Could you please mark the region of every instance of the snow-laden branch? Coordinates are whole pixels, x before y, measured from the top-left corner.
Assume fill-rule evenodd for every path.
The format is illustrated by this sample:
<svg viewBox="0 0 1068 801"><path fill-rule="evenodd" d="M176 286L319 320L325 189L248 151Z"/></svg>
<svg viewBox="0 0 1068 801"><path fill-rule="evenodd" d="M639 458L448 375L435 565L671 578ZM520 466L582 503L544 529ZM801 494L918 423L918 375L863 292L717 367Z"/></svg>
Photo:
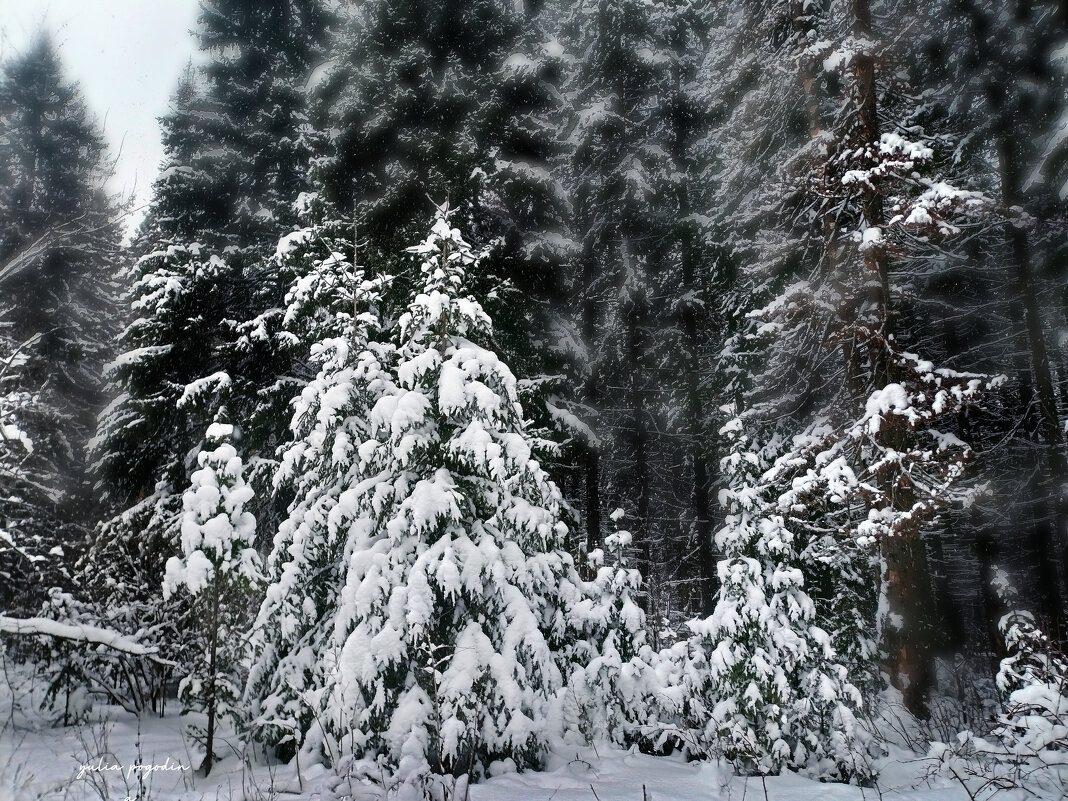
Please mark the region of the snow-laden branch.
<svg viewBox="0 0 1068 801"><path fill-rule="evenodd" d="M157 649L143 644L131 638L110 630L82 624L69 624L46 618L16 618L0 615L0 633L29 636L38 635L102 645L115 651L132 655L150 657L155 661L167 662L155 656Z"/></svg>
<svg viewBox="0 0 1068 801"><path fill-rule="evenodd" d="M104 230L112 221L90 228L80 225L89 215L83 214L66 223L47 230L0 265L0 283L16 277L36 264L38 259L51 249L64 246L77 235L90 235Z"/></svg>

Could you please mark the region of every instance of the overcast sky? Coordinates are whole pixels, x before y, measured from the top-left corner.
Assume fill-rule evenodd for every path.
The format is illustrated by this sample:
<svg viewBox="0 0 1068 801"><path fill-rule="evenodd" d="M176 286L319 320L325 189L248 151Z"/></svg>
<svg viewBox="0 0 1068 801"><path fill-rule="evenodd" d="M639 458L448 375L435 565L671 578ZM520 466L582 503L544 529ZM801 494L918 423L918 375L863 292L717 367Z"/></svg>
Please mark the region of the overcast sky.
<svg viewBox="0 0 1068 801"><path fill-rule="evenodd" d="M42 25L52 33L68 78L78 82L93 114L103 129L118 163L113 189L125 193L136 190L138 206L148 202L151 184L162 155L157 118L164 114L181 72L196 47L190 33L197 17L198 0L0 0L0 59L5 60L23 49Z"/></svg>

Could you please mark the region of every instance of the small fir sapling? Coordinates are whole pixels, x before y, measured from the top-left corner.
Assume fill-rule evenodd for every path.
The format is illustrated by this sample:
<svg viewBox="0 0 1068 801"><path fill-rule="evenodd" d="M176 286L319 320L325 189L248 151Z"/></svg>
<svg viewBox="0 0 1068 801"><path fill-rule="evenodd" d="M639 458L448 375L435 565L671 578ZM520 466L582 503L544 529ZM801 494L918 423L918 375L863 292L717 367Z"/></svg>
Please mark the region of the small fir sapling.
<svg viewBox="0 0 1068 801"><path fill-rule="evenodd" d="M647 641L645 614L637 600L642 584L641 573L630 565L627 553L632 544L631 532L618 528L605 537L604 548L596 548L587 555L593 578L581 586L581 594L569 610L569 624L575 633L569 650L570 662L568 692L565 698L565 713L574 718L574 729L587 741L605 740L620 745L651 741L657 730L659 690L656 671L656 655ZM609 517L617 527L625 512L617 508Z"/></svg>
<svg viewBox="0 0 1068 801"><path fill-rule="evenodd" d="M199 469L192 474L190 486L183 495L183 512L181 524L182 556L168 559L163 586L164 598L181 591L189 592L206 611L203 651L181 684L180 693L187 705L203 708L206 714L204 774L210 773L214 758L213 746L218 717L235 713L234 704L240 694L237 683L239 649L235 640L240 628L250 589L260 581L260 559L253 547L256 524L254 515L244 510L254 494L243 478L244 464L231 442L233 426L218 421L210 425L205 436L205 446L198 456Z"/></svg>
<svg viewBox="0 0 1068 801"><path fill-rule="evenodd" d="M682 741L688 749L705 754L723 754L745 773L767 775L787 769L804 770L829 778L869 779L872 773L866 749L867 736L858 719L864 699L835 652L829 633L816 618L816 608L807 591L801 544L766 482L770 473L769 450L756 448L737 417L720 431L732 447L721 466L730 483L720 496L728 516L716 536L716 547L724 555L718 566L719 588L715 610L707 619L691 621L692 636L681 650L679 693Z"/></svg>

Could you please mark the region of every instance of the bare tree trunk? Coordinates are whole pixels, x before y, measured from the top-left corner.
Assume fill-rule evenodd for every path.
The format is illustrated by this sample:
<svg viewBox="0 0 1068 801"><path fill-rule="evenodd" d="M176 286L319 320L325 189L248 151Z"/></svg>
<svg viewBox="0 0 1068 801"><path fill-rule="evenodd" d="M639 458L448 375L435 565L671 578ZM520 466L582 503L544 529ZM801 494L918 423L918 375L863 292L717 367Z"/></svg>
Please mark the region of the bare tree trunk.
<svg viewBox="0 0 1068 801"><path fill-rule="evenodd" d="M600 395L600 382L599 359L593 351L596 347L597 327L597 304L594 291L598 270L595 256L588 252L584 257L583 274L582 332L589 363L589 371L584 385L583 399L590 409L595 409ZM586 513L585 518L587 554L599 547L602 541L600 503L600 469L598 444L592 440L585 443L584 462ZM593 425L592 419L589 424L592 431Z"/></svg>
<svg viewBox="0 0 1068 801"><path fill-rule="evenodd" d="M213 751L216 720L217 660L220 599L219 595L218 578L212 584L212 611L210 619L208 682L206 704L207 712L206 752L203 764L204 776L209 774L213 764Z"/></svg>

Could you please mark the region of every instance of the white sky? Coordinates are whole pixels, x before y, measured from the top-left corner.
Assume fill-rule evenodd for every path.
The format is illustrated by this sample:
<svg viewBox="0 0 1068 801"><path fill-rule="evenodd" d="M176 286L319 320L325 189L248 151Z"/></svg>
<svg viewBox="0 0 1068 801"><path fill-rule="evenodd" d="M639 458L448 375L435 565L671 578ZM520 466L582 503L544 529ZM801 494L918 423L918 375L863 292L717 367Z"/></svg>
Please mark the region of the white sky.
<svg viewBox="0 0 1068 801"><path fill-rule="evenodd" d="M110 144L112 157L119 156L112 190L127 194L136 191L136 206L143 206L150 197L151 184L162 156L157 117L164 115L180 74L196 47L190 32L196 21L199 0L0 0L0 60L5 60L24 49L42 24L52 33L68 80L77 80L88 105Z"/></svg>

